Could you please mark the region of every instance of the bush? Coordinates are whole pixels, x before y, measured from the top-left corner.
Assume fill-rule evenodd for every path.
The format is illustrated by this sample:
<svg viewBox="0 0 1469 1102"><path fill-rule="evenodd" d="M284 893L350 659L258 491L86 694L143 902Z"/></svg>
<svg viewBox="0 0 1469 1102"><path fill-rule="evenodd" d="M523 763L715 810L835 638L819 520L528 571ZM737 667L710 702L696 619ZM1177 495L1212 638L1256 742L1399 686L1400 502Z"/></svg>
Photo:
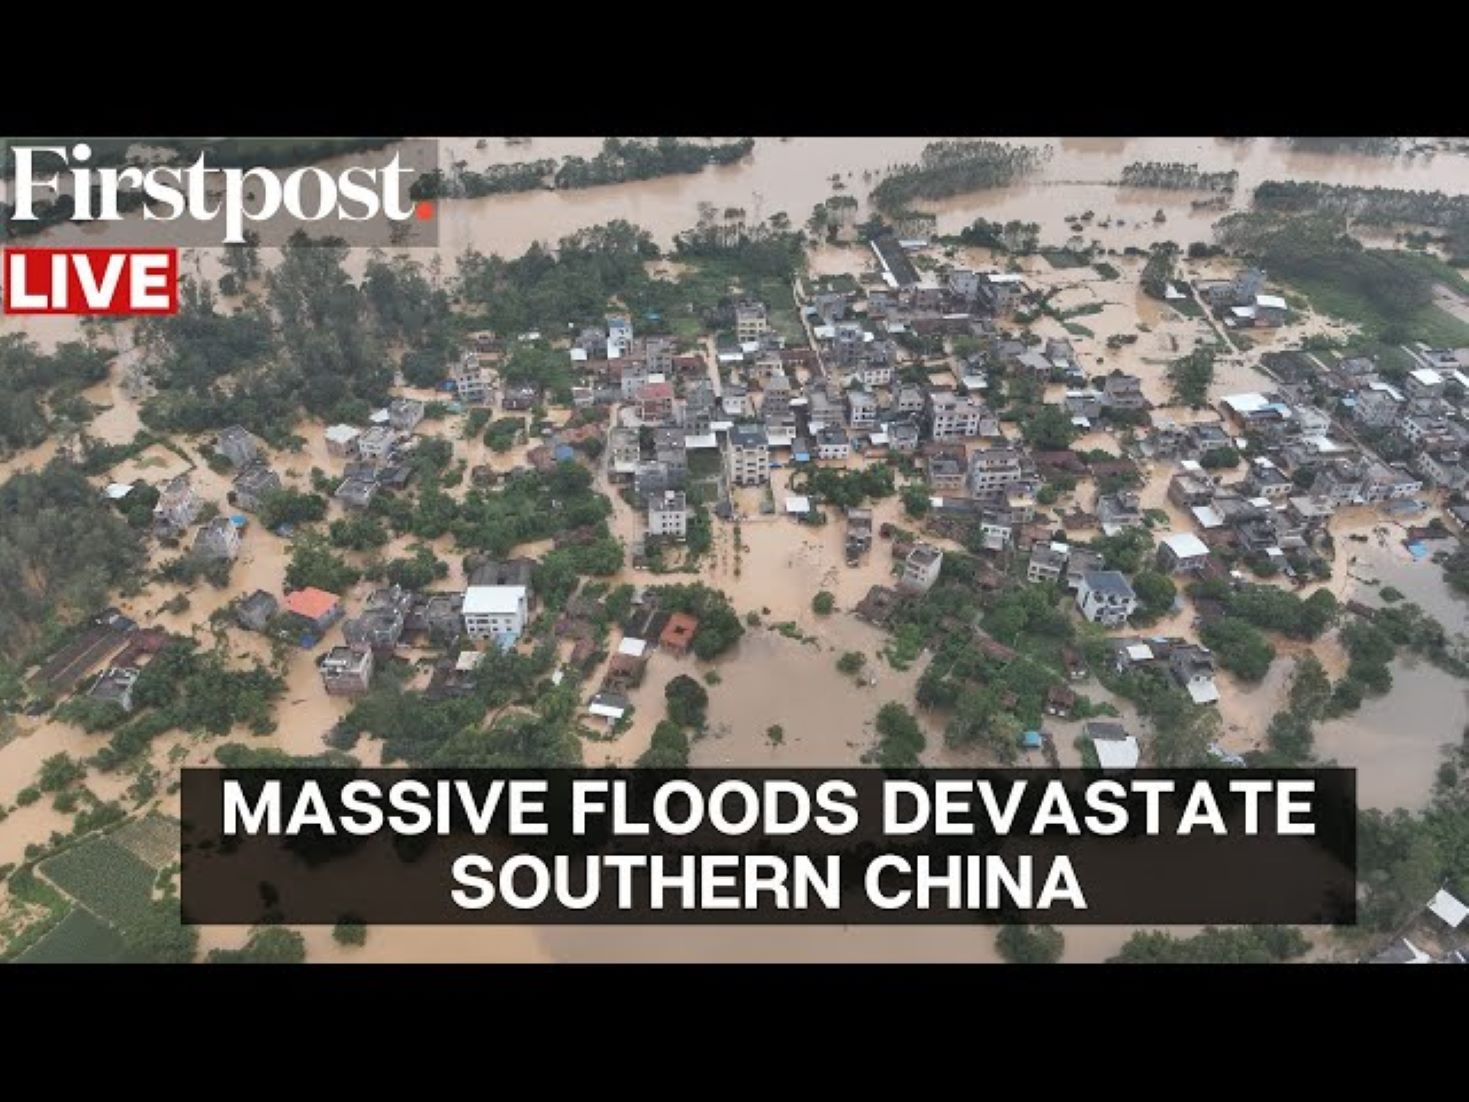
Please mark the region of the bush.
<svg viewBox="0 0 1469 1102"><path fill-rule="evenodd" d="M687 675L678 675L665 686L665 697L669 718L678 726L700 728L705 723L708 700L707 691L698 681Z"/></svg>
<svg viewBox="0 0 1469 1102"><path fill-rule="evenodd" d="M1047 925L1007 925L1002 927L996 937L996 948L1003 959L1012 964L1054 964L1060 960L1064 950L1064 935L1054 927Z"/></svg>
<svg viewBox="0 0 1469 1102"><path fill-rule="evenodd" d="M842 654L836 664L839 671L845 674L854 675L861 671L866 662L866 655L860 652L850 651Z"/></svg>
<svg viewBox="0 0 1469 1102"><path fill-rule="evenodd" d="M831 614L834 610L836 604L834 595L828 591L821 590L812 599L811 606L814 612L819 615L824 616Z"/></svg>
<svg viewBox="0 0 1469 1102"><path fill-rule="evenodd" d="M367 926L359 919L354 916L344 916L333 928L333 938L339 945L356 947L365 944L367 936Z"/></svg>

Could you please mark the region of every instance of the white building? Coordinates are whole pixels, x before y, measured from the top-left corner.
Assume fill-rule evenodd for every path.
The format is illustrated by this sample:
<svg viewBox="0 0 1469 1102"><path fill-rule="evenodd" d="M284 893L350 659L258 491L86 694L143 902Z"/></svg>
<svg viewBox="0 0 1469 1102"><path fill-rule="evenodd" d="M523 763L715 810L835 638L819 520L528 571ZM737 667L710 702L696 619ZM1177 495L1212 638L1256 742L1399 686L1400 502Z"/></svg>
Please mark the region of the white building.
<svg viewBox="0 0 1469 1102"><path fill-rule="evenodd" d="M374 425L358 438L358 451L363 459L376 461L386 459L397 442L397 433L391 428L385 425Z"/></svg>
<svg viewBox="0 0 1469 1102"><path fill-rule="evenodd" d="M1089 621L1107 626L1118 626L1124 623L1137 607L1137 597L1125 576L1117 571L1089 571L1082 576L1076 599L1077 605L1081 612Z"/></svg>
<svg viewBox="0 0 1469 1102"><path fill-rule="evenodd" d="M324 435L328 454L337 457L355 457L358 453L357 449L361 431L353 426L345 424L335 424L326 429Z"/></svg>
<svg viewBox="0 0 1469 1102"><path fill-rule="evenodd" d="M523 632L528 616L528 587L521 585L491 585L487 586L470 586L466 589L462 611L466 634L474 640L492 640L502 647L512 646Z"/></svg>
<svg viewBox="0 0 1469 1102"><path fill-rule="evenodd" d="M682 541L687 535L687 511L685 493L674 490L666 490L661 496L655 495L651 496L648 503L648 531L650 535L670 537Z"/></svg>
<svg viewBox="0 0 1469 1102"><path fill-rule="evenodd" d="M934 392L930 397L931 436L936 440L969 438L984 435L998 435L998 422L987 414L985 407L981 403L946 392Z"/></svg>
<svg viewBox="0 0 1469 1102"><path fill-rule="evenodd" d="M942 568L943 552L939 549L927 544L919 544L909 554L905 561L900 586L912 591L927 592L937 581Z"/></svg>
<svg viewBox="0 0 1469 1102"><path fill-rule="evenodd" d="M769 481L769 445L767 435L762 427L749 425L735 425L729 430L727 453L730 480L733 485L740 486L761 485Z"/></svg>
<svg viewBox="0 0 1469 1102"><path fill-rule="evenodd" d="M484 405L490 403L492 394L489 373L481 366L478 355L472 352L463 354L460 360L452 366L450 378L454 385L458 398L467 405Z"/></svg>
<svg viewBox="0 0 1469 1102"><path fill-rule="evenodd" d="M766 308L762 303L752 302L739 304L736 309L736 340L742 344L752 341L756 341L769 329Z"/></svg>

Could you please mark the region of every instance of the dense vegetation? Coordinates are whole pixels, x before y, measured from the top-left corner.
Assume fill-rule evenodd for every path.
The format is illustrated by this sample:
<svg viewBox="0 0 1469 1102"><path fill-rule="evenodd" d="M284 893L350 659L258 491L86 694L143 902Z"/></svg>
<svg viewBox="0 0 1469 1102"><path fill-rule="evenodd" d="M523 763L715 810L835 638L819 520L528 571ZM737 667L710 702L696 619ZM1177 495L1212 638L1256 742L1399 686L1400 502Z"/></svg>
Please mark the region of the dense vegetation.
<svg viewBox="0 0 1469 1102"><path fill-rule="evenodd" d="M107 378L111 353L77 342L60 343L52 353L43 353L23 332L0 336L0 455L41 444L50 433L82 426L91 420L94 408L80 396L80 391Z"/></svg>
<svg viewBox="0 0 1469 1102"><path fill-rule="evenodd" d="M1169 365L1169 377L1175 401L1197 408L1207 404L1209 387L1213 380L1215 355L1212 350L1200 347Z"/></svg>
<svg viewBox="0 0 1469 1102"><path fill-rule="evenodd" d="M1221 929L1209 927L1194 937L1182 938L1162 931L1138 931L1131 936L1117 955L1109 960L1114 963L1172 964L1259 964L1284 962L1303 956L1310 948L1309 942L1297 928L1278 926L1259 926Z"/></svg>
<svg viewBox="0 0 1469 1102"><path fill-rule="evenodd" d="M1122 168L1120 186L1128 187L1232 192L1237 184L1238 173L1232 170L1211 172L1203 170L1195 163L1132 162Z"/></svg>
<svg viewBox="0 0 1469 1102"><path fill-rule="evenodd" d="M1368 249L1346 232L1345 217L1335 213L1282 214L1272 210L1230 215L1215 225L1218 240L1239 254L1253 257L1274 275L1297 285L1319 310L1362 324L1369 336L1394 344L1417 338L1456 344L1465 336L1464 325L1433 306L1434 284L1449 277L1451 270L1433 258L1404 250Z"/></svg>
<svg viewBox="0 0 1469 1102"><path fill-rule="evenodd" d="M59 642L59 633L83 616L100 611L109 590L137 574L145 558L139 537L123 516L109 507L75 466L56 460L40 471L22 471L0 485L0 576L6 580L0 587L0 660L17 660L46 638Z"/></svg>
<svg viewBox="0 0 1469 1102"><path fill-rule="evenodd" d="M879 767L887 769L906 769L919 767L919 756L925 748L926 740L915 718L904 706L896 702L888 702L880 708L876 721L878 740L876 748L870 755L871 761Z"/></svg>
<svg viewBox="0 0 1469 1102"><path fill-rule="evenodd" d="M1001 928L996 937L996 949L1004 960L1013 964L1054 964L1060 960L1064 951L1064 935L1055 927L1047 925L1006 925Z"/></svg>
<svg viewBox="0 0 1469 1102"><path fill-rule="evenodd" d="M957 140L932 143L925 147L917 164L905 164L891 168L869 197L876 208L889 213L907 210L914 201L939 199L983 189L1009 186L1035 170L1048 150L983 140Z"/></svg>
<svg viewBox="0 0 1469 1102"><path fill-rule="evenodd" d="M744 632L744 626L724 593L700 583L652 587L648 593L657 599L661 607L668 610L688 613L698 618L699 624L695 632L692 644L693 653L701 660L710 660L724 653L736 644Z"/></svg>

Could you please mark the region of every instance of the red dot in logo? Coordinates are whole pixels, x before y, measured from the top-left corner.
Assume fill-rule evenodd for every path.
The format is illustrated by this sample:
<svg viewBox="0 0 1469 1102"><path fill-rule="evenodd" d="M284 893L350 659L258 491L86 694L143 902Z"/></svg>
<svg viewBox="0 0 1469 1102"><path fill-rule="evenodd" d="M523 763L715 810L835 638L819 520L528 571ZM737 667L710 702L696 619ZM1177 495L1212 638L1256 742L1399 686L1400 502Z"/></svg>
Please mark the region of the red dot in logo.
<svg viewBox="0 0 1469 1102"><path fill-rule="evenodd" d="M434 216L434 204L429 201L419 201L415 207L415 214L417 219L421 221L426 221L431 220Z"/></svg>

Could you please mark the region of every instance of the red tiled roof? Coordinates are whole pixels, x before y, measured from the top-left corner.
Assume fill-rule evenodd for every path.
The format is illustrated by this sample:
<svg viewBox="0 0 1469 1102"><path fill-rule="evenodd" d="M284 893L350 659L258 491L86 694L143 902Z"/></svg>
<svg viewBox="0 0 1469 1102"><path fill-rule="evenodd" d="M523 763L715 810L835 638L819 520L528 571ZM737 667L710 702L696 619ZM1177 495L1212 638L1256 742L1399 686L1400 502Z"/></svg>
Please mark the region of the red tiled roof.
<svg viewBox="0 0 1469 1102"><path fill-rule="evenodd" d="M338 605L340 598L336 595L314 587L309 587L288 593L285 603L287 609L291 612L314 621L331 611Z"/></svg>

